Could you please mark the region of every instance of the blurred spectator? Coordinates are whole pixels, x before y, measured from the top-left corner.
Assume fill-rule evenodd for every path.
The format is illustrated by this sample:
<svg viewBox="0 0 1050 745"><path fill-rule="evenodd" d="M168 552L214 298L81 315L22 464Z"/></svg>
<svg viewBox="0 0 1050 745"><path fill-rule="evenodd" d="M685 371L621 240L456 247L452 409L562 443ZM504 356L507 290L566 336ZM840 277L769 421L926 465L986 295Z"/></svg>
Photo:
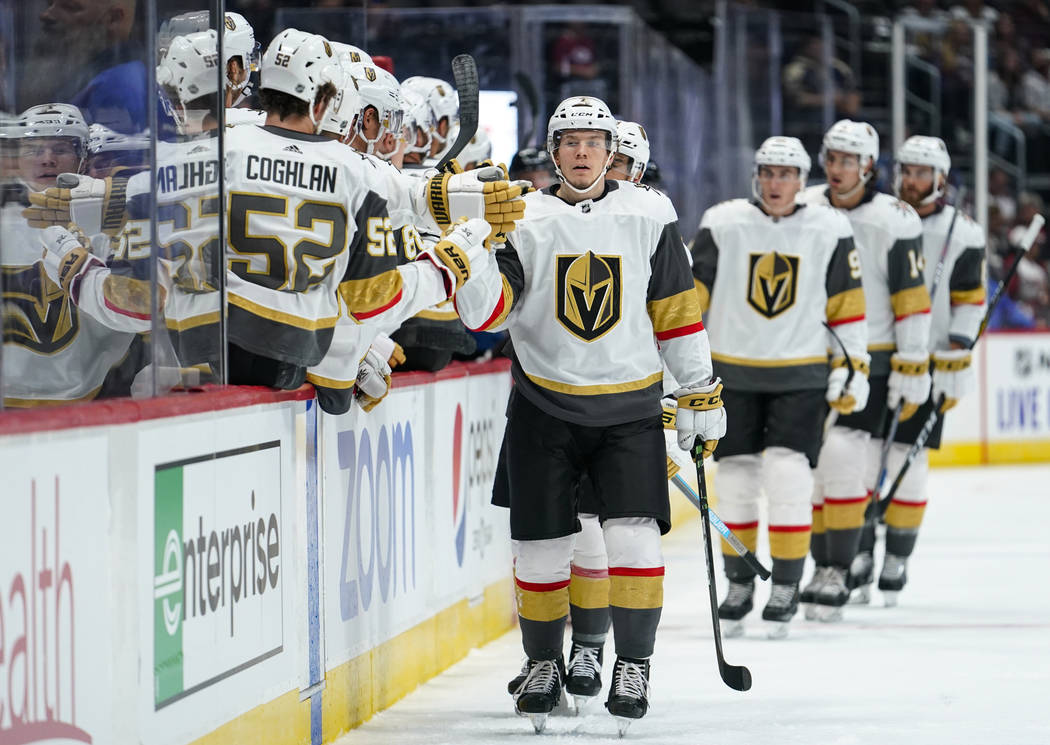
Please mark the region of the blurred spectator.
<svg viewBox="0 0 1050 745"><path fill-rule="evenodd" d="M70 102L81 110L89 123L102 123L114 131L131 134L146 128L146 71L142 46L136 41L142 34L135 34L137 0L48 0L47 6L40 15L41 31L33 60L34 74L31 80L23 81L31 84L32 90L23 92L35 100L46 99Z"/></svg>
<svg viewBox="0 0 1050 745"><path fill-rule="evenodd" d="M994 168L989 175L989 204L997 207L1004 221L1012 224L1017 214L1017 203L1012 191L1008 175L1001 168Z"/></svg>
<svg viewBox="0 0 1050 745"><path fill-rule="evenodd" d="M964 2L951 8L950 12L953 17L969 21L985 24L990 30L1000 16L999 11L987 5L981 0L965 0Z"/></svg>
<svg viewBox="0 0 1050 745"><path fill-rule="evenodd" d="M785 132L800 138L808 151L817 152L824 131L831 123L824 120L826 66L824 60L823 38L814 34L805 40L790 63L785 67L782 73L785 105ZM833 111L833 119L852 118L859 113L861 101L853 73L846 63L833 57L830 61Z"/></svg>
<svg viewBox="0 0 1050 745"><path fill-rule="evenodd" d="M586 23L574 22L566 25L551 47L550 64L558 84L559 98L563 99L575 95L592 95L607 101L608 95L608 85L601 76L602 68L599 61L595 42L588 32Z"/></svg>

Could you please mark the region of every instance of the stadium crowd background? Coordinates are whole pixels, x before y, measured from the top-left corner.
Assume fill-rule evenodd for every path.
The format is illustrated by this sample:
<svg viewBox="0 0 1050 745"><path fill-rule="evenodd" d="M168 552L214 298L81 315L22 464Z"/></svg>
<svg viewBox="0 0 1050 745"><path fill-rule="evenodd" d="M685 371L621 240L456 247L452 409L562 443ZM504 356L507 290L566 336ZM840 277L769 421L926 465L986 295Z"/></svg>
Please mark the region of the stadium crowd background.
<svg viewBox="0 0 1050 745"><path fill-rule="evenodd" d="M924 0L912 3L854 2L856 28L848 29L841 2L810 1L714 3L634 0L623 4L707 71L713 70L718 52L718 21L728 8L758 31L747 34L746 69L752 108L762 109L762 97L774 86L783 100L782 130L774 133L758 118L751 138L756 142L770 134L797 135L814 155L827 124L829 83L833 117L871 121L882 135L879 187L892 191L889 85L889 34L894 17L908 17L919 29L908 36L909 54L937 71L937 86L910 68L907 87L931 105L908 112L909 133L941 134L952 152L955 184L966 178L972 144L972 23L984 24L990 31L988 95L992 162L989 175L988 255L991 286L1008 270L1012 246L1035 212L1045 214L1050 192L1050 5L1042 0L949 3ZM149 106L144 71L147 5L143 0L87 0L75 6L58 0L4 1L0 3L0 107L8 123L32 105L58 102L76 104L89 124L103 124L116 134L148 141ZM554 19L542 28L543 79L533 81L546 104L570 94L592 94L608 100L614 111L629 92L623 91L615 56L625 51L616 26L603 23L595 3L568 3L568 8L590 7L592 21ZM228 0L225 9L243 14L252 25L263 49L277 31L281 11L340 9L364 13L367 21L362 38L348 39L375 55L389 56L393 74L402 79L431 60L431 74L447 77L447 60L424 49L386 48L394 30L386 11L401 8L490 8L491 4L469 0L354 3L344 0ZM1022 264L992 322L993 328L1044 328L1050 325L1050 245L1045 230ZM435 29L445 47L467 41L478 59L483 89L490 71L501 65L505 50L483 44L484 28L471 26L469 13L450 39L446 25ZM5 195L18 199L9 176L14 173L12 138L4 138L1 167ZM152 14L161 19L197 7L193 2L156 0ZM772 50L762 22L775 13L783 49ZM708 204L683 205L674 187L667 190L682 214L699 214ZM762 85L771 58L780 60L777 86ZM813 30L830 17L834 43ZM492 354L498 345L483 339L476 354ZM99 157L92 165L101 174L116 164ZM649 181L659 186L659 160L650 170ZM540 134L520 146L543 147ZM535 118L544 123L549 112L538 111ZM682 225L683 233L690 236L694 226ZM683 139L700 134L683 130ZM636 116L647 128L656 125Z"/></svg>

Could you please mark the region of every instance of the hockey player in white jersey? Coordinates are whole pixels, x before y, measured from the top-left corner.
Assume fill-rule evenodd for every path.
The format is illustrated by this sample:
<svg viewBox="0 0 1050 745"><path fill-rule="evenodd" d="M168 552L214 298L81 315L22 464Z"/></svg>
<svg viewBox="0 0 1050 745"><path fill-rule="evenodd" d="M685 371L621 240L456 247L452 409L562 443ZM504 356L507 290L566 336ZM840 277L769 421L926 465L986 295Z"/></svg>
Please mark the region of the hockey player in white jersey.
<svg viewBox="0 0 1050 745"><path fill-rule="evenodd" d="M383 318L390 324L449 297L469 278L471 261L488 255L481 243L488 234L472 222L454 228L423 260L397 267L397 256L373 257L370 253L369 223L389 220L388 204L409 205L423 218L448 226L458 215L500 216L504 207L512 208L522 189L501 180L485 183L486 172L439 176L396 193L367 159L318 133L342 72L326 39L288 28L274 39L263 58L260 96L268 119L264 128L236 127L228 134L225 160L229 227L228 277L230 381L286 388L302 384L307 368L320 362L328 350L336 322L342 308L358 321Z"/></svg>
<svg viewBox="0 0 1050 745"><path fill-rule="evenodd" d="M66 228L44 226L22 214L23 204L15 200L4 205L0 221L3 268L4 349L3 354L4 406L21 407L61 404L121 393L109 372L126 355L135 335L126 322L134 323L138 311L120 283L87 281L85 277L91 267L104 267L101 259L93 254L87 236L71 234ZM19 171L33 188L51 188L61 173L79 170L87 154L89 129L77 107L68 104L42 104L26 110L16 123L19 140Z"/></svg>
<svg viewBox="0 0 1050 745"><path fill-rule="evenodd" d="M752 551L757 550L760 494L768 500L770 552L773 560L771 596L762 613L771 638L783 637L798 607L800 582L809 545L814 468L820 451L822 428L828 404L844 415L863 408L868 397L865 304L860 261L849 222L836 210L823 206L796 203L810 169L810 159L798 138L769 137L755 153L752 200L735 199L707 209L692 247L694 276L711 338L715 374L727 381L723 396L734 420L716 454L719 511L726 523ZM743 634L743 618L753 609L754 570L723 541L724 568L731 586L718 611L727 635ZM844 344L855 372L848 381L846 358L824 329L827 323ZM830 375L827 351L832 350Z"/></svg>
<svg viewBox="0 0 1050 745"><path fill-rule="evenodd" d="M921 218L926 287L931 294L931 329L928 348L932 367L932 395L911 420L902 423L889 450L888 469L890 477L899 471L905 454L937 402L944 398L942 413L953 407L963 396L973 391L976 385L970 350L986 309L984 231L970 217L943 203L951 162L946 146L940 138L915 135L904 141L895 156L895 189L899 197L913 207ZM928 448L938 449L944 420L942 416L907 473L886 512L886 554L877 582L887 605L894 605L906 581L906 562L913 552L925 509L928 471ZM851 568L851 578L855 586L852 602L869 602L873 571L874 528L866 524L860 550ZM869 446L867 488L874 489L877 478L877 458L883 443L874 437ZM946 253L942 254L950 230L951 236Z"/></svg>
<svg viewBox="0 0 1050 745"><path fill-rule="evenodd" d="M569 609L570 567L578 524L574 490L584 472L594 481L609 559L609 601L617 656L606 706L622 723L645 716L649 701L649 665L661 609L663 565L659 535L669 529L665 446L661 420L662 360L679 381L678 441L688 451L700 437L709 453L726 430L720 382L712 378L708 343L672 203L657 192L604 178L618 143L615 121L604 102L583 95L562 101L549 121L547 140L561 183L526 197L526 216L491 264L476 269L473 281L463 286L455 302L467 326L481 331L508 327L514 350L512 369L515 385L509 405L506 435L511 534L517 545L515 578L519 618L529 670L514 699L517 712L531 716L538 731L561 696L564 681L563 632Z"/></svg>
<svg viewBox="0 0 1050 745"><path fill-rule="evenodd" d="M921 222L912 207L896 198L876 191L872 183L879 151L878 135L870 124L841 119L824 136L820 157L828 178L827 186L812 186L803 193L806 203L832 206L842 211L852 226L863 272L872 388L865 409L840 418L829 433L820 454L813 494L813 532L811 548L817 568L803 594L808 616L828 621L839 620L849 596L848 581L849 568L857 552L870 494L865 483L866 462L856 454L869 451L870 437L880 437L895 408L900 408L900 421L907 421L928 398L930 383L927 346L930 326L930 300L924 281Z"/></svg>
<svg viewBox="0 0 1050 745"><path fill-rule="evenodd" d="M599 516L600 504L591 479L584 474L580 480L577 493L580 530L577 534L570 567L569 602L569 618L572 629L572 645L566 668L565 691L574 698L578 710L599 693L602 687L601 672L604 659L604 644L610 627L608 558ZM617 121L618 144L612 164L606 174L606 180L637 182L641 175L634 166L640 161L643 173L648 157L648 143L641 131L641 126L632 122ZM509 507L505 484L494 489L494 505ZM528 672L527 663L521 673L509 682L508 689L512 695L517 691ZM497 479L505 477L505 444L501 449ZM640 156L639 143L644 147L644 157ZM678 387L674 383L671 392Z"/></svg>

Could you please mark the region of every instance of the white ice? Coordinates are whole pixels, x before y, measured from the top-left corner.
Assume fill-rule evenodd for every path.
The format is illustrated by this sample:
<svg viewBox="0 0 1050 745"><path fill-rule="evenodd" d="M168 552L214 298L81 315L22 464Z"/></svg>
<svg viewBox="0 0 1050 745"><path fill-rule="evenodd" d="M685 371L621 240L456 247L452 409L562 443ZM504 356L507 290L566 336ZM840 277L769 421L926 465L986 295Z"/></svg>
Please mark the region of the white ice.
<svg viewBox="0 0 1050 745"><path fill-rule="evenodd" d="M1050 466L933 469L925 519L898 608L885 608L876 589L870 607L847 606L844 622L832 625L805 621L800 610L785 641L766 640L759 613L769 591L763 582L744 638L724 641L727 661L751 668L753 688L744 694L729 689L719 679L715 659L698 519L680 526L665 538L666 577L664 609L652 665L653 699L649 715L632 725L623 741L617 737L615 722L597 698L579 717L551 716L545 734L535 735L528 719L515 716L505 685L521 666L520 636L516 629L481 649L336 742L340 745L432 743L558 743L644 742L665 745L928 745L1050 745L1050 583ZM606 687L614 653L611 637L606 647Z"/></svg>

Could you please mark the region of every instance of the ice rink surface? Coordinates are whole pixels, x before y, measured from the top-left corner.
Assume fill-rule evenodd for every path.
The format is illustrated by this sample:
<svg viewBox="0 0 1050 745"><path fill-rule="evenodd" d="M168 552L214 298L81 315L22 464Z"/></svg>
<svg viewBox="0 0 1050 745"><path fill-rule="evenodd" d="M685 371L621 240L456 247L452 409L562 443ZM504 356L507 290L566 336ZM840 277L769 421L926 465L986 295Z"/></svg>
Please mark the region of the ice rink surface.
<svg viewBox="0 0 1050 745"><path fill-rule="evenodd" d="M544 734L535 735L528 719L515 716L505 685L522 663L520 638L516 629L469 656L392 707L337 741L340 745L434 743L595 743L635 741L671 745L1049 745L1050 737L1050 467L1046 466L933 469L925 520L898 608L886 609L876 589L870 607L848 606L843 622L834 625L805 621L800 608L787 640L767 641L759 614L770 590L761 582L745 637L724 641L727 661L750 667L754 683L749 693L733 692L720 681L715 661L698 519L682 525L665 538L665 605L652 666L652 707L620 740L613 719L602 706L607 689L578 716L551 716ZM614 654L611 637L606 646L606 688ZM768 562L768 550L761 545L759 556Z"/></svg>

